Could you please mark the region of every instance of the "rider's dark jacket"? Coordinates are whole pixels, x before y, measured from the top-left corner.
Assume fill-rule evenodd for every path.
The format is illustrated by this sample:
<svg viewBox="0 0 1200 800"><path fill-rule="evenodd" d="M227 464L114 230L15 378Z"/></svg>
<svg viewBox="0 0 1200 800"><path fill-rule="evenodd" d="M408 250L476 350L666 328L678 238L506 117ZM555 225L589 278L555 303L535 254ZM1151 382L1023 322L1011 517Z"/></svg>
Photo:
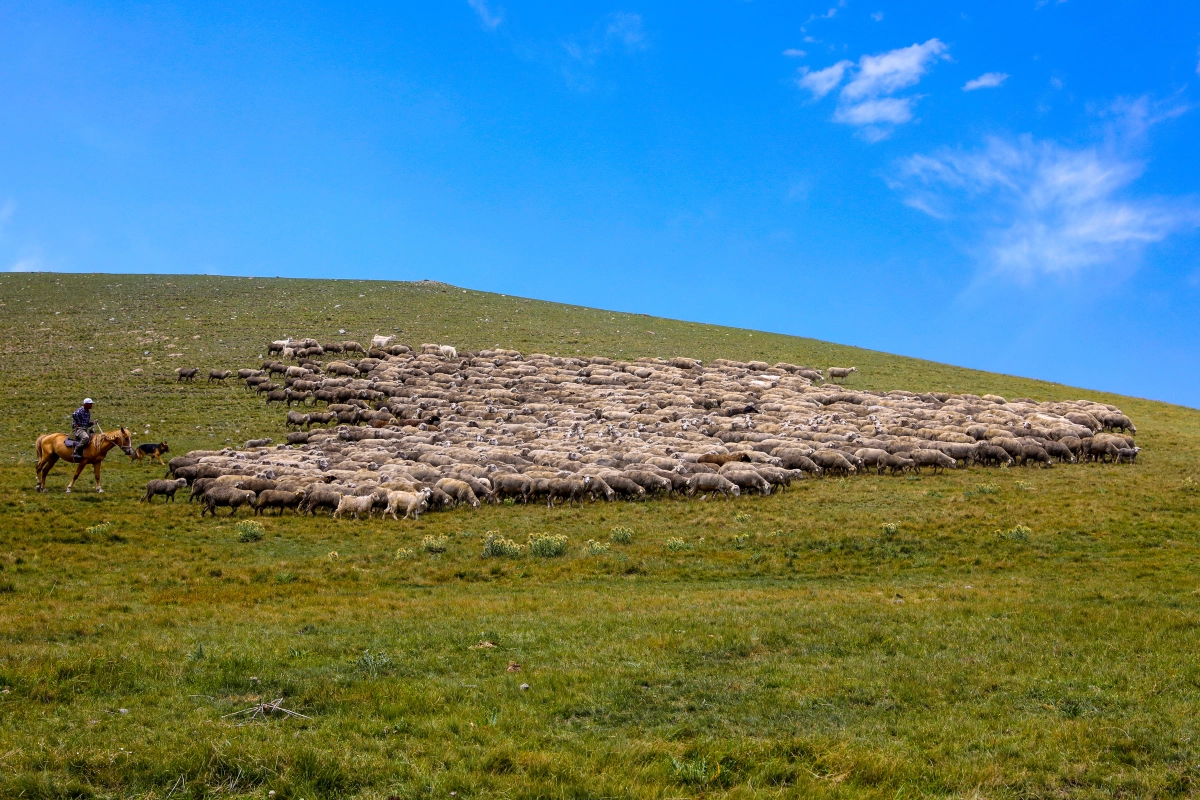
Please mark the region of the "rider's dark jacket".
<svg viewBox="0 0 1200 800"><path fill-rule="evenodd" d="M91 416L91 412L86 407L82 406L72 414L72 425L74 429L87 429L92 425Z"/></svg>

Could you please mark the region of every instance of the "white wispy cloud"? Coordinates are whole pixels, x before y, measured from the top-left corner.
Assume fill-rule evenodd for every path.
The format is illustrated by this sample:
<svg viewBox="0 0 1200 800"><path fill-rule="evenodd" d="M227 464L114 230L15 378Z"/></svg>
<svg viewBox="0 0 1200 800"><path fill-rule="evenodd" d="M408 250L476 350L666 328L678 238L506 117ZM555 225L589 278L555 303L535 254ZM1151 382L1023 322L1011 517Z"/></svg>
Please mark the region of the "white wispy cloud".
<svg viewBox="0 0 1200 800"><path fill-rule="evenodd" d="M845 60L819 71L810 71L807 67L801 68L797 83L819 100L838 87L846 76L850 76L840 93L833 121L858 127L863 136L872 142L886 138L894 127L911 121L918 96L892 97L896 92L915 86L939 58L945 57L947 46L936 37L925 42L873 55L863 55L856 64Z"/></svg>
<svg viewBox="0 0 1200 800"><path fill-rule="evenodd" d="M841 96L843 101L851 101L893 93L916 84L936 59L948 49L939 39L933 38L922 44L916 44L877 55L866 55L861 57L856 73L843 90Z"/></svg>
<svg viewBox="0 0 1200 800"><path fill-rule="evenodd" d="M788 48L783 51L782 55L793 58L798 57L803 57L807 55L806 51L800 49L794 48Z"/></svg>
<svg viewBox="0 0 1200 800"><path fill-rule="evenodd" d="M812 71L807 67L800 68L800 76L797 80L798 85L810 91L815 99L821 99L838 86L842 81L847 69L853 65L849 60L843 60L827 68L817 71Z"/></svg>
<svg viewBox="0 0 1200 800"><path fill-rule="evenodd" d="M877 11L870 15L873 20L877 22L881 22L884 18L884 13L881 11Z"/></svg>
<svg viewBox="0 0 1200 800"><path fill-rule="evenodd" d="M968 92L986 88L995 88L1000 86L1006 81L1009 76L1007 73L997 72L989 72L983 74L976 78L966 82L962 88L963 90Z"/></svg>
<svg viewBox="0 0 1200 800"><path fill-rule="evenodd" d="M503 16L499 11L493 12L489 6L487 0L467 0L470 7L475 10L484 26L489 29L494 29L500 25L503 20Z"/></svg>
<svg viewBox="0 0 1200 800"><path fill-rule="evenodd" d="M622 43L627 50L644 50L647 45L641 15L634 13L617 12L610 15L605 34L606 41Z"/></svg>
<svg viewBox="0 0 1200 800"><path fill-rule="evenodd" d="M1090 147L1072 148L1026 136L1013 140L992 138L978 151L944 150L931 155L915 155L902 162L892 186L903 193L907 204L940 219L958 218L958 224L979 228L981 257L991 270L1025 280L1042 275L1065 275L1135 260L1146 246L1158 242L1179 231L1200 226L1200 209L1191 198L1134 197L1130 189L1145 170L1142 162L1124 157L1111 148Z"/></svg>

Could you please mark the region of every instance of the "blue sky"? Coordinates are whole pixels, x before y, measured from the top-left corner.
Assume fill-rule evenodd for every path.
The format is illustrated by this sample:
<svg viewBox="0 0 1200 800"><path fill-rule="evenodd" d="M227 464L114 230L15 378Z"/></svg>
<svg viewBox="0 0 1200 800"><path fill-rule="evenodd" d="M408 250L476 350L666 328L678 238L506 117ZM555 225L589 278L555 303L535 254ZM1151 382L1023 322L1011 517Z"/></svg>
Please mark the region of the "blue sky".
<svg viewBox="0 0 1200 800"><path fill-rule="evenodd" d="M0 269L436 279L484 290L798 334L1200 407L1200 5L1031 1L1009 4L698 2L525 3L495 0L398 4L0 2Z"/></svg>

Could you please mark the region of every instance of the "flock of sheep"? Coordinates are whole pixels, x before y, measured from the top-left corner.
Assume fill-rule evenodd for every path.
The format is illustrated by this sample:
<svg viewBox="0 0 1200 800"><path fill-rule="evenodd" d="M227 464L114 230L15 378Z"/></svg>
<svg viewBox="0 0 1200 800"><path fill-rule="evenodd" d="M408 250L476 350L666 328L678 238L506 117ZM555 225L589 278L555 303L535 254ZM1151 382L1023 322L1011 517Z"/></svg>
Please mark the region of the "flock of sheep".
<svg viewBox="0 0 1200 800"><path fill-rule="evenodd" d="M491 501L577 503L671 494L734 497L744 493L767 494L805 477L940 471L971 466L1050 465L1088 460L1134 463L1134 424L1115 407L1090 401L1048 402L964 394L858 391L833 383L857 371L853 368L816 369L783 363L644 358L626 362L600 357L555 357L500 349L461 354L451 346L426 344L415 350L378 336L368 349L354 342L320 344L311 339L273 342L270 355L280 358L237 373L247 388L287 407L287 444L252 440L244 450L198 450L170 460L169 479L150 483L145 500L190 485L193 498L204 502L202 514L248 506L260 514L272 508L359 518L376 512L415 519L422 511Z"/></svg>

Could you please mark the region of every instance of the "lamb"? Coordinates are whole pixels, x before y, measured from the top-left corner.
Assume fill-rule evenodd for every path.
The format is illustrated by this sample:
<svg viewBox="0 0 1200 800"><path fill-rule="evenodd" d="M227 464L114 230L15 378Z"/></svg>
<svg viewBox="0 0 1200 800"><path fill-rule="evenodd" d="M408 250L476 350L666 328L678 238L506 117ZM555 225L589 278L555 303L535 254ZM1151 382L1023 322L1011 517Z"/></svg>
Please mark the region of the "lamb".
<svg viewBox="0 0 1200 800"><path fill-rule="evenodd" d="M290 337L288 339L282 340L276 340L269 343L267 350L268 354L281 353L290 346L293 341Z"/></svg>
<svg viewBox="0 0 1200 800"><path fill-rule="evenodd" d="M170 501L173 502L176 491L187 485L187 481L182 478L174 480L164 480L160 479L152 480L147 483L145 494L141 501L146 502L152 502L153 497L160 494L165 497L164 502Z"/></svg>
<svg viewBox="0 0 1200 800"><path fill-rule="evenodd" d="M197 368L186 368L180 367L175 370L177 376L177 381L193 381L200 370Z"/></svg>
<svg viewBox="0 0 1200 800"><path fill-rule="evenodd" d="M214 369L209 371L208 382L215 382L213 381L223 382L233 374L232 371L226 370L218 370Z"/></svg>
<svg viewBox="0 0 1200 800"><path fill-rule="evenodd" d="M204 501L205 505L201 512L202 518L206 513L215 516L217 507L223 506L231 508L231 516L236 514L238 508L243 505L252 505L256 499L255 492L238 488L233 486L216 484L208 488L204 495Z"/></svg>
<svg viewBox="0 0 1200 800"><path fill-rule="evenodd" d="M344 513L351 513L357 521L363 513L370 518L377 500L376 494L372 493L361 496L349 495L342 496L336 509L331 516L339 519Z"/></svg>
<svg viewBox="0 0 1200 800"><path fill-rule="evenodd" d="M841 367L829 367L825 372L831 380L834 379L843 379L849 376L850 374L858 372L856 367L843 368Z"/></svg>
<svg viewBox="0 0 1200 800"><path fill-rule="evenodd" d="M456 349L452 346L446 345L441 345L439 349L443 358L448 360L457 359L458 357Z"/></svg>
<svg viewBox="0 0 1200 800"><path fill-rule="evenodd" d="M740 495L740 488L728 479L718 474L706 473L697 473L688 479L688 495L692 496L699 492L703 494L716 492L727 498L731 496L736 497Z"/></svg>
<svg viewBox="0 0 1200 800"><path fill-rule="evenodd" d="M271 489L259 493L254 504L255 515L263 514L267 508L278 508L281 517L285 508L290 508L298 515L299 508L304 499L304 493L299 491L290 491Z"/></svg>
<svg viewBox="0 0 1200 800"><path fill-rule="evenodd" d="M1130 448L1119 448L1115 463L1123 463L1135 464L1137 456L1141 449L1140 447L1134 447Z"/></svg>
<svg viewBox="0 0 1200 800"><path fill-rule="evenodd" d="M268 437L268 438L255 439L247 440L244 446L246 449L265 448L273 444L273 439Z"/></svg>
<svg viewBox="0 0 1200 800"><path fill-rule="evenodd" d="M386 336L378 335L374 335L371 344L372 348L383 348L388 346L396 337L393 335Z"/></svg>
<svg viewBox="0 0 1200 800"><path fill-rule="evenodd" d="M444 478L436 481L435 488L451 496L456 502L469 504L473 508L478 508L480 503L470 485L461 480L450 478Z"/></svg>
<svg viewBox="0 0 1200 800"><path fill-rule="evenodd" d="M399 490L393 490L387 491L387 506L383 516L390 514L393 519L398 519L395 512L402 507L405 511L404 518L418 520L420 514L427 509L430 491L426 489L416 493Z"/></svg>

